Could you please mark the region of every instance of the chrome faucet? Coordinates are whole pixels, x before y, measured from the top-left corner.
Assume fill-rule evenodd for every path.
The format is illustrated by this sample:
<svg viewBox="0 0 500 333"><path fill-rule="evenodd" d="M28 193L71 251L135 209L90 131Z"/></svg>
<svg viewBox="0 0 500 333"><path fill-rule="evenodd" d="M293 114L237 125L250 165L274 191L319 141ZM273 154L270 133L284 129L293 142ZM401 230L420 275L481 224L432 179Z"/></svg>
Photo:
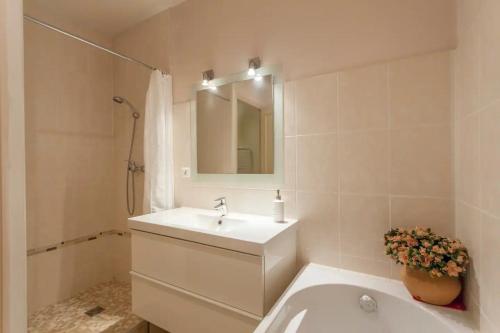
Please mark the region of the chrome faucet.
<svg viewBox="0 0 500 333"><path fill-rule="evenodd" d="M214 207L214 209L216 209L220 216L221 217L227 216L228 210L225 197L221 197L214 200L214 201L218 202Z"/></svg>

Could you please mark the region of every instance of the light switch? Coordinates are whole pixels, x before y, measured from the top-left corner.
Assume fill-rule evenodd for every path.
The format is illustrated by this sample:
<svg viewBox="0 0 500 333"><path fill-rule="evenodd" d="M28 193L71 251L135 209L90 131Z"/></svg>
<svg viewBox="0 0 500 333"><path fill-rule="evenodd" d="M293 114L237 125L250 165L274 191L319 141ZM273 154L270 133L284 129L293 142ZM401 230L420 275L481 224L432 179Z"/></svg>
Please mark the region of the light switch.
<svg viewBox="0 0 500 333"><path fill-rule="evenodd" d="M183 167L182 170L182 177L185 178L190 178L191 174L190 168L188 167Z"/></svg>

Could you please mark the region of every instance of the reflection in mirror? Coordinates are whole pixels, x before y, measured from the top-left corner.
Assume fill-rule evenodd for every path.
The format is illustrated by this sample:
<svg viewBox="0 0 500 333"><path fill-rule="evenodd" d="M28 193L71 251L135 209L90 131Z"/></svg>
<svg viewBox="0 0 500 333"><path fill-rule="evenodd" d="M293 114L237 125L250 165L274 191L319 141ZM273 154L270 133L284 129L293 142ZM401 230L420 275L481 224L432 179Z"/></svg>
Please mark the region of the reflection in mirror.
<svg viewBox="0 0 500 333"><path fill-rule="evenodd" d="M196 95L196 120L197 158L198 174L272 174L274 170L274 143L273 78L272 74L265 76L231 83L198 91Z"/></svg>

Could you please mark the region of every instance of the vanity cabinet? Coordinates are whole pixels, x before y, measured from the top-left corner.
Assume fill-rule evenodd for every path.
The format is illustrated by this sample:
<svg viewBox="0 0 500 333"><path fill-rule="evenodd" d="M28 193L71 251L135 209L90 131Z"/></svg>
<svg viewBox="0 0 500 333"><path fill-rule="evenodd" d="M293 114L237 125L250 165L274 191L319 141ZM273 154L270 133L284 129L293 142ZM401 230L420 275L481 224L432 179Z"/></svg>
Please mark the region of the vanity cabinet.
<svg viewBox="0 0 500 333"><path fill-rule="evenodd" d="M132 311L139 316L156 325L172 333L225 333L248 333L253 331L294 277L296 272L296 226L285 228L258 247L231 246L231 243L241 243L241 239L230 240L226 243L214 242L209 236L205 244L195 237L173 237L158 229L156 233L147 228L142 228L140 223L131 223L132 245ZM249 252L242 251L247 247Z"/></svg>
<svg viewBox="0 0 500 333"><path fill-rule="evenodd" d="M264 257L242 253L159 235L135 231L132 235L132 270L145 276L224 304L229 304L237 308L257 316L263 316L265 311L264 306Z"/></svg>

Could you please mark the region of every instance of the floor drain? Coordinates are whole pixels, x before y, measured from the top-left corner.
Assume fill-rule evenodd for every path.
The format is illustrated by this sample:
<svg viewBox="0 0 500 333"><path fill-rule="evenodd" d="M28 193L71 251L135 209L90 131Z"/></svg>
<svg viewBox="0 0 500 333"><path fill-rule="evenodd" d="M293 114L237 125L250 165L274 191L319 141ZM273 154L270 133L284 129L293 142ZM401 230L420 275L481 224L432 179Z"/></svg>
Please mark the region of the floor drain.
<svg viewBox="0 0 500 333"><path fill-rule="evenodd" d="M104 308L100 306L97 306L93 308L84 313L90 317L92 317L104 311L105 310Z"/></svg>

